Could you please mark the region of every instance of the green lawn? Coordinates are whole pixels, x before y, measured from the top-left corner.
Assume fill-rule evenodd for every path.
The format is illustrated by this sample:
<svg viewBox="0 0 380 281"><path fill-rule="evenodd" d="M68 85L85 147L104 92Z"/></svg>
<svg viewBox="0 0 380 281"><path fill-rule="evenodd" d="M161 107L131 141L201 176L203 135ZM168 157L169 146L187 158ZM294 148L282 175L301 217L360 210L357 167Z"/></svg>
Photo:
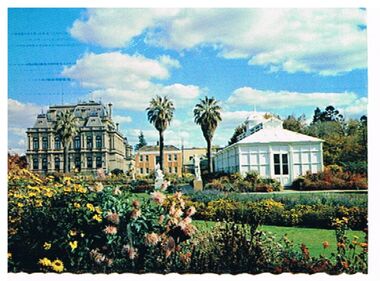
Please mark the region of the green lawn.
<svg viewBox="0 0 380 281"><path fill-rule="evenodd" d="M303 243L308 247L312 256L319 256L321 253L325 256L330 256L331 253L336 252L335 230L322 229L310 228L292 227L270 226L265 225L260 227L259 230L270 232L279 240L286 234L289 239L299 247ZM215 224L215 222L209 221L201 221L197 220L199 221L194 221L195 226L201 231L211 231ZM350 239L353 239L353 236L359 236L359 241L364 242L364 238L365 234L361 231L348 231L347 234ZM327 249L324 249L322 245L323 241L327 241L330 245Z"/></svg>

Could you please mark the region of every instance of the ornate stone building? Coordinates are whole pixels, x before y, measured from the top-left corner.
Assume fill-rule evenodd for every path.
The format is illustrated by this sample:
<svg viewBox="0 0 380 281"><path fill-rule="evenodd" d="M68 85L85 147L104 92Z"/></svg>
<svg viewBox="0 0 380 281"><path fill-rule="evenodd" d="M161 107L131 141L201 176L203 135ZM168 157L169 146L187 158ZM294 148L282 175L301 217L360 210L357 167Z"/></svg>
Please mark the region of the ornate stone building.
<svg viewBox="0 0 380 281"><path fill-rule="evenodd" d="M95 172L98 168L102 168L107 172L117 168L125 171L129 168L129 164L132 148L119 130L118 123L114 123L112 119L112 103L107 107L99 102L90 101L76 104L77 105L64 105L50 106L46 114L44 113L38 115L34 126L27 129L27 140L28 145L26 154L30 170L44 173L64 170L64 156L60 138L54 133L54 125L59 112L71 110L78 119L80 129L78 135L74 137L69 148L69 163L70 171L77 170L83 172Z"/></svg>

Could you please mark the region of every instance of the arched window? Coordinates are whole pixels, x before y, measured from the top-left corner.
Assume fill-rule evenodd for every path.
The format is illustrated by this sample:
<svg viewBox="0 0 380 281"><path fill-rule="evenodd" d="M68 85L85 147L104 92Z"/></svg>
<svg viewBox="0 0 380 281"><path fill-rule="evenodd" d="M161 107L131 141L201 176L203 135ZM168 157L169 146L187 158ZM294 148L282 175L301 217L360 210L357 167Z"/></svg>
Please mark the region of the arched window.
<svg viewBox="0 0 380 281"><path fill-rule="evenodd" d="M48 149L48 138L46 137L42 137L42 149Z"/></svg>
<svg viewBox="0 0 380 281"><path fill-rule="evenodd" d="M102 148L102 137L99 135L97 135L96 138L96 148Z"/></svg>
<svg viewBox="0 0 380 281"><path fill-rule="evenodd" d="M60 158L59 157L55 157L55 162L54 160L55 166L55 170L58 171L60 170Z"/></svg>
<svg viewBox="0 0 380 281"><path fill-rule="evenodd" d="M102 166L102 158L103 157L99 156L97 157L96 158L96 168L101 168Z"/></svg>
<svg viewBox="0 0 380 281"><path fill-rule="evenodd" d="M44 157L42 159L42 170L46 171L48 168L47 163L47 159L48 158Z"/></svg>
<svg viewBox="0 0 380 281"><path fill-rule="evenodd" d="M87 148L90 149L93 147L93 137L91 136L87 136Z"/></svg>
<svg viewBox="0 0 380 281"><path fill-rule="evenodd" d="M93 160L91 156L87 157L87 168L93 168Z"/></svg>
<svg viewBox="0 0 380 281"><path fill-rule="evenodd" d="M81 136L76 136L74 139L74 149L79 149L81 148L80 137Z"/></svg>
<svg viewBox="0 0 380 281"><path fill-rule="evenodd" d="M34 137L33 140L33 148L34 150L38 150L39 148L39 141L38 137Z"/></svg>
<svg viewBox="0 0 380 281"><path fill-rule="evenodd" d="M55 149L57 150L61 149L61 142L60 137L56 136L55 139Z"/></svg>
<svg viewBox="0 0 380 281"><path fill-rule="evenodd" d="M33 158L33 170L38 170L39 168L38 158Z"/></svg>

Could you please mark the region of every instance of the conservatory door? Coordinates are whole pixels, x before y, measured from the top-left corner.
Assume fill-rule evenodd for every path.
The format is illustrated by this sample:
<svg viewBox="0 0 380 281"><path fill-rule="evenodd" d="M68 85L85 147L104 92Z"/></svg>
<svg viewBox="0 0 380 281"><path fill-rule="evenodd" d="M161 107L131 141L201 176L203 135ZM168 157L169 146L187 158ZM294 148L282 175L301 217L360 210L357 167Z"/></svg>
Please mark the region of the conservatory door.
<svg viewBox="0 0 380 281"><path fill-rule="evenodd" d="M283 186L287 186L291 184L291 182L289 172L289 164L288 153L276 153L274 154L273 155L273 164L274 172L273 170L274 178L274 179L278 180Z"/></svg>

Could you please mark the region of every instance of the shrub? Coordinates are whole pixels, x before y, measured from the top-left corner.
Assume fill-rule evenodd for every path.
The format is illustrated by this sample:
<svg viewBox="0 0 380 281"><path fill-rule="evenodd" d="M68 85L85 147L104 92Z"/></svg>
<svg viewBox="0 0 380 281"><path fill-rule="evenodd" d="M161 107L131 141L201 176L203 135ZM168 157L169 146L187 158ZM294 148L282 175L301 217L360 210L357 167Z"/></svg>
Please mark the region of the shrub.
<svg viewBox="0 0 380 281"><path fill-rule="evenodd" d="M367 189L368 187L367 179L364 175L358 174L354 174L347 172L342 172L339 167L335 165L331 165L322 172L314 173L309 172L305 175L296 179L292 185L293 188L299 190L327 190L336 189L340 190L361 189Z"/></svg>
<svg viewBox="0 0 380 281"><path fill-rule="evenodd" d="M112 169L111 173L116 176L123 175L124 174L123 170L117 168L113 170Z"/></svg>

